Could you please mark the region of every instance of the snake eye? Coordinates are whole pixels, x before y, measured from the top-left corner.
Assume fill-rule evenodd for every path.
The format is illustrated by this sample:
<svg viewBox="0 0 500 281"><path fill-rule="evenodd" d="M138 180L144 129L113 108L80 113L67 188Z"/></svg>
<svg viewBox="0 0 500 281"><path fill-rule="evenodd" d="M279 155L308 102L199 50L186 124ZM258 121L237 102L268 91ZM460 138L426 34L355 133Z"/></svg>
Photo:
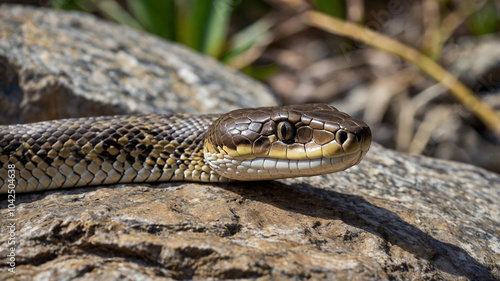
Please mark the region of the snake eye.
<svg viewBox="0 0 500 281"><path fill-rule="evenodd" d="M295 135L295 129L293 125L289 122L287 121L283 121L279 123L278 122L277 131L277 135L280 140L284 142L287 142L291 140Z"/></svg>

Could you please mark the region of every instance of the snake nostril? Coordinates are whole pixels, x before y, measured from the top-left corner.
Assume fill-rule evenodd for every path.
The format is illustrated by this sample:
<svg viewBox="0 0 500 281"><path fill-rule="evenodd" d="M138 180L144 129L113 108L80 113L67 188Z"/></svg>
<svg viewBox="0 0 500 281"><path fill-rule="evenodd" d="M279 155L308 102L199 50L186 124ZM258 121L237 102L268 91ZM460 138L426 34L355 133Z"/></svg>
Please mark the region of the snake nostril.
<svg viewBox="0 0 500 281"><path fill-rule="evenodd" d="M338 133L337 131L336 137L336 141L341 145L348 140L348 133L345 131L339 131Z"/></svg>

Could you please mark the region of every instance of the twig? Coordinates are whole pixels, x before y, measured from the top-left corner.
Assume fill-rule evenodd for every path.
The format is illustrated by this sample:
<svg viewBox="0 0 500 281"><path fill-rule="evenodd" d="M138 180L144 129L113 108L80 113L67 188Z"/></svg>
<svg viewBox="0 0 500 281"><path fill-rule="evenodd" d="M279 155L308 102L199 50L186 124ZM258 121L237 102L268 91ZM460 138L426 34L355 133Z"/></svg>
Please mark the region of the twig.
<svg viewBox="0 0 500 281"><path fill-rule="evenodd" d="M429 58L416 50L382 34L373 31L360 25L346 22L315 11L308 11L304 13L304 21L308 24L332 33L340 35L357 40L384 51L397 55L418 67L450 90L451 93L469 110L474 114L495 134L500 137L500 115L495 112L491 107L480 99L468 88L455 77Z"/></svg>

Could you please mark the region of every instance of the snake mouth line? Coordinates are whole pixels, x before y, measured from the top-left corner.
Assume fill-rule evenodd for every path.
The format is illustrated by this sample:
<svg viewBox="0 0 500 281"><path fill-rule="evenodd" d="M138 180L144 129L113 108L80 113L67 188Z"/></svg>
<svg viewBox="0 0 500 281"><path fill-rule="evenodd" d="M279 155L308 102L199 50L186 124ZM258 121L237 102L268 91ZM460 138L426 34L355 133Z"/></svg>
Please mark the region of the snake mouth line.
<svg viewBox="0 0 500 281"><path fill-rule="evenodd" d="M324 174L344 170L360 162L366 152L361 150L356 152L332 158L305 159L299 160L264 158L257 158L249 160L241 160L219 159L213 168L226 177L237 180L265 180L285 178L297 176L306 176Z"/></svg>

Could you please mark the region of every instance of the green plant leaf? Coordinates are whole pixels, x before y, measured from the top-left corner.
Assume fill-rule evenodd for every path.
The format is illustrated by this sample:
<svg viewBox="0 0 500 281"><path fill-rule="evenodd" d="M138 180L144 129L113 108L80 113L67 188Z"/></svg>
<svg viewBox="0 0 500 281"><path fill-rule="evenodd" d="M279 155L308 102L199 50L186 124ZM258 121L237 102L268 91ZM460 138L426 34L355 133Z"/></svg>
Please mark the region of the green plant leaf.
<svg viewBox="0 0 500 281"><path fill-rule="evenodd" d="M176 10L174 1L142 0L144 1L131 0L127 0L127 3L138 22L148 31L163 38L171 40L175 40L175 24Z"/></svg>
<svg viewBox="0 0 500 281"><path fill-rule="evenodd" d="M233 7L231 6L233 2L232 0L214 0L210 6L210 10L208 14L205 31L202 37L201 46L201 51L214 57L219 57L223 49L226 38L230 16Z"/></svg>
<svg viewBox="0 0 500 281"><path fill-rule="evenodd" d="M273 64L274 65L258 66L248 65L241 69L241 71L247 75L252 77L258 80L264 80L268 78L280 70L281 68L280 66Z"/></svg>
<svg viewBox="0 0 500 281"><path fill-rule="evenodd" d="M109 17L115 21L121 24L129 26L140 30L144 30L143 26L131 15L124 9L114 0L92 0L93 3L104 13Z"/></svg>
<svg viewBox="0 0 500 281"><path fill-rule="evenodd" d="M469 20L469 24L472 32L477 35L482 35L496 32L500 23L500 11L497 7L494 0L489 0L484 6L483 8L472 15Z"/></svg>
<svg viewBox="0 0 500 281"><path fill-rule="evenodd" d="M256 21L252 24L244 29L243 29L232 36L230 42L230 50L221 59L224 63L228 63L254 46L259 45L259 42L266 41L270 38L269 30L276 24L277 20L278 19L267 16L260 19Z"/></svg>
<svg viewBox="0 0 500 281"><path fill-rule="evenodd" d="M337 18L345 19L345 1L339 0L314 0L313 3L314 7L319 11Z"/></svg>

